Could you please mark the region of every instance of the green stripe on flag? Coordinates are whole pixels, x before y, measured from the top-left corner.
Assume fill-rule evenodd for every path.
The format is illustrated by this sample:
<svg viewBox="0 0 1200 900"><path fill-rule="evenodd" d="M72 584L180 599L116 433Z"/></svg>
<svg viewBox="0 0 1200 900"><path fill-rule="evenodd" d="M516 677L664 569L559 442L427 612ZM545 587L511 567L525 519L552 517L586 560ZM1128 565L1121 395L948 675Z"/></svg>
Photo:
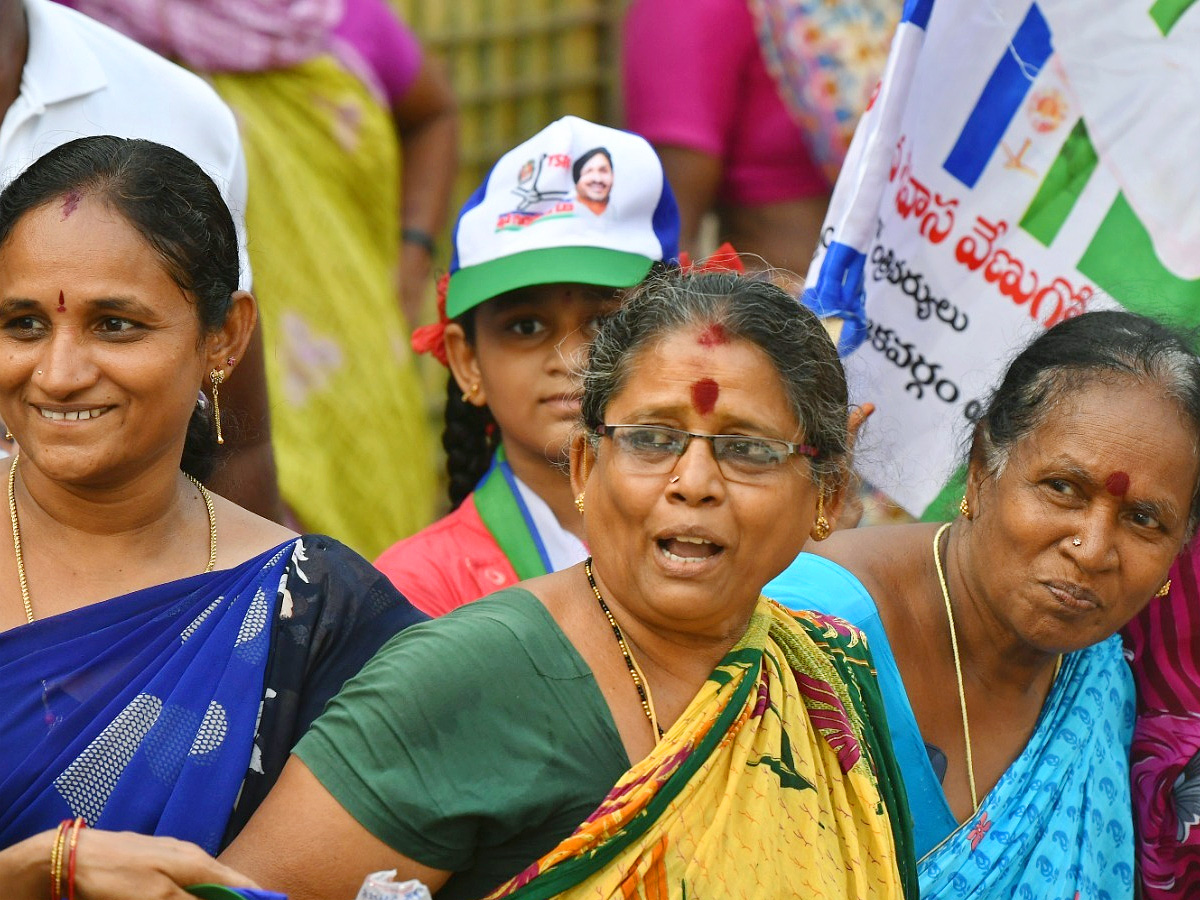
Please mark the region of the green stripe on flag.
<svg viewBox="0 0 1200 900"><path fill-rule="evenodd" d="M1165 37L1173 27L1189 8L1194 4L1197 0L1157 0L1148 12Z"/></svg>
<svg viewBox="0 0 1200 900"><path fill-rule="evenodd" d="M965 465L959 467L934 499L925 509L919 519L924 522L945 522L953 520L959 513L959 504L965 492L967 470Z"/></svg>
<svg viewBox="0 0 1200 900"><path fill-rule="evenodd" d="M1084 121L1080 119L1066 140L1020 222L1020 227L1044 245L1049 246L1064 223L1098 164L1098 157L1088 135Z"/></svg>
<svg viewBox="0 0 1200 900"><path fill-rule="evenodd" d="M1187 327L1200 326L1200 280L1184 280L1166 269L1155 252L1150 236L1123 195L1119 194L1084 254L1078 266L1079 271L1128 310Z"/></svg>

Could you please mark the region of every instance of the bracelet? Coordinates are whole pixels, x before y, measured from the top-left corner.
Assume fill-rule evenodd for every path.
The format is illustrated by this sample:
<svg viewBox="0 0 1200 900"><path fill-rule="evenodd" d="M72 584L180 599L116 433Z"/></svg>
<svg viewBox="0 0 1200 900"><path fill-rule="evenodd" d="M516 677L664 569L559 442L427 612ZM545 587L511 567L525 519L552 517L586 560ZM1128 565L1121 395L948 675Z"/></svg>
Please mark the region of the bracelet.
<svg viewBox="0 0 1200 900"><path fill-rule="evenodd" d="M74 821L69 843L67 870L67 900L75 900L74 887L75 887L76 855L80 830L89 827L83 817L77 817Z"/></svg>
<svg viewBox="0 0 1200 900"><path fill-rule="evenodd" d="M434 255L436 247L435 241L432 235L426 231L416 228L405 227L401 231L401 237L403 242L417 245L425 249L430 256Z"/></svg>
<svg viewBox="0 0 1200 900"><path fill-rule="evenodd" d="M50 900L61 900L62 875L63 851L67 830L71 825L73 820L65 819L59 824L51 853L50 866Z"/></svg>

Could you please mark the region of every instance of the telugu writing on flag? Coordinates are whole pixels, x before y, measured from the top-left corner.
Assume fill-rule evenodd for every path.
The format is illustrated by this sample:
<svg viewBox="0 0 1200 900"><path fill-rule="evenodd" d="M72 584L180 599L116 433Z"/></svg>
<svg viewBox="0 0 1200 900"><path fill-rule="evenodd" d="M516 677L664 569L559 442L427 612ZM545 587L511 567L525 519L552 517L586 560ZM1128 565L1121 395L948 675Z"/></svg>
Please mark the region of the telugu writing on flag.
<svg viewBox="0 0 1200 900"><path fill-rule="evenodd" d="M1200 0L910 0L898 29L885 73L855 136L835 191L803 299L821 313L847 317L841 340L854 400L878 405L859 465L865 477L915 515L944 503L941 493L961 461L962 442L1007 361L1037 332L1090 309L1123 308L1191 326L1200 324L1200 168L1194 160L1200 143Z"/></svg>

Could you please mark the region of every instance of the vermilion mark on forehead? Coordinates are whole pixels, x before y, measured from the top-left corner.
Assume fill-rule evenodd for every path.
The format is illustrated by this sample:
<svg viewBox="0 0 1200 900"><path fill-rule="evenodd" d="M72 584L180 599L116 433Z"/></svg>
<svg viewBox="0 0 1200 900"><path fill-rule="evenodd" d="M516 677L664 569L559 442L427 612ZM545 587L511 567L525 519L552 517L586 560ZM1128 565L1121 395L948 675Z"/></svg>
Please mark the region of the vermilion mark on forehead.
<svg viewBox="0 0 1200 900"><path fill-rule="evenodd" d="M697 340L700 345L706 347L712 347L726 344L730 342L730 335L724 326L720 323L712 323L701 332Z"/></svg>
<svg viewBox="0 0 1200 900"><path fill-rule="evenodd" d="M79 192L75 190L69 190L65 196L62 207L62 220L66 220L77 208L81 200L81 196Z"/></svg>
<svg viewBox="0 0 1200 900"><path fill-rule="evenodd" d="M711 378L706 378L694 383L691 387L691 395L694 408L702 415L706 415L712 412L719 397L719 384Z"/></svg>
<svg viewBox="0 0 1200 900"><path fill-rule="evenodd" d="M1105 486L1109 493L1118 497L1124 496L1128 491L1130 484L1130 478L1128 474L1122 471L1116 471L1109 475L1105 482Z"/></svg>
<svg viewBox="0 0 1200 900"><path fill-rule="evenodd" d="M61 312L65 312L66 310L64 295L63 291L60 290L60 293L58 302L58 306L56 311Z"/></svg>

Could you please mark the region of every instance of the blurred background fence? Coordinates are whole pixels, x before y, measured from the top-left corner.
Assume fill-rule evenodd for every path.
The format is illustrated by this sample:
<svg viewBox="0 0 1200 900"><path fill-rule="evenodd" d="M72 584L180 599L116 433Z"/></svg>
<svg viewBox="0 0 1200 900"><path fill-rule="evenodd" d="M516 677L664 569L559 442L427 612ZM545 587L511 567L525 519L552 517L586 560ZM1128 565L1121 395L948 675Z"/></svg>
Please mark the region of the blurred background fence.
<svg viewBox="0 0 1200 900"><path fill-rule="evenodd" d="M445 61L459 101L461 165L454 198L455 210L478 185L499 156L558 117L572 114L608 124L619 123L618 48L619 19L625 5L619 0L391 0L422 41L427 51Z"/></svg>

